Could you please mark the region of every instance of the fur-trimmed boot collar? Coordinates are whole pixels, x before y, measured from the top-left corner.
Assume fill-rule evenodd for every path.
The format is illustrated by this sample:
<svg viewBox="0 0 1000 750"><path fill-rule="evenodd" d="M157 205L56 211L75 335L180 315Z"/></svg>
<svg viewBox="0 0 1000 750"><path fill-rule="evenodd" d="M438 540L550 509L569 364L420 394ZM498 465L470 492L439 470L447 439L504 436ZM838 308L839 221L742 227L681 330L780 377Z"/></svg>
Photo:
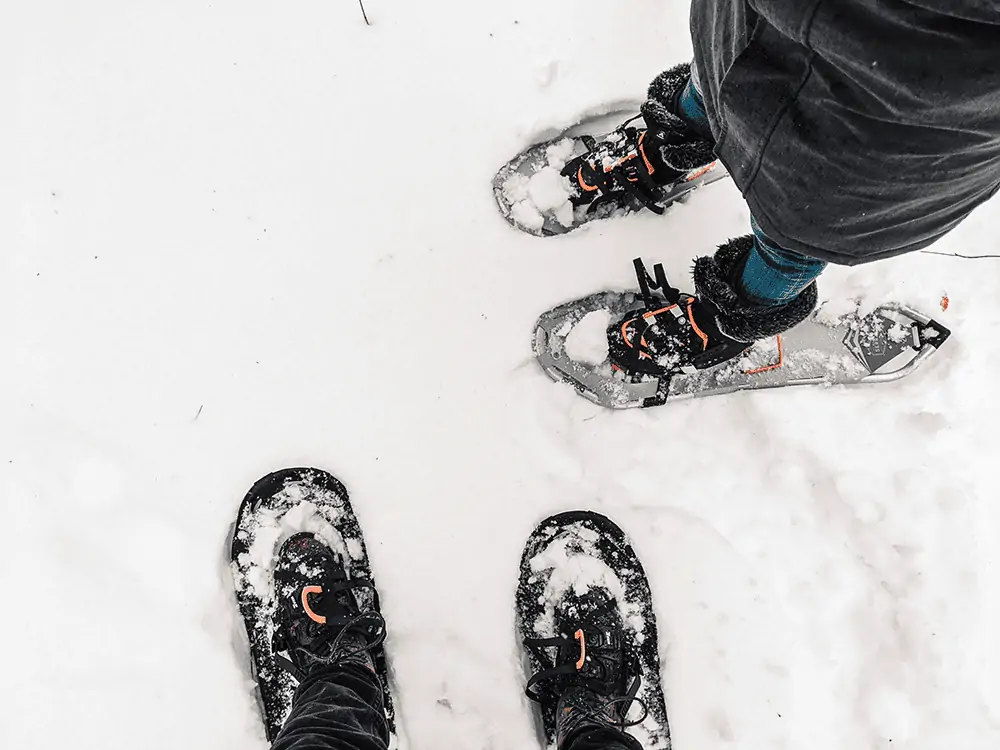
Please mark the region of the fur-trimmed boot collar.
<svg viewBox="0 0 1000 750"><path fill-rule="evenodd" d="M649 130L650 142L656 142L662 161L676 171L683 172L698 168L715 160L713 140L707 139L696 133L676 112L678 97L690 78L691 72L690 64L684 63L659 74L648 87L647 100L640 108Z"/></svg>
<svg viewBox="0 0 1000 750"><path fill-rule="evenodd" d="M747 256L753 247L754 239L752 234L734 239L719 247L715 255L698 258L695 262L693 275L697 297L713 305L718 311L716 321L720 331L727 337L747 343L777 335L793 327L807 318L817 305L817 287L814 281L792 300L773 306L764 306L747 301L737 292L737 284Z"/></svg>

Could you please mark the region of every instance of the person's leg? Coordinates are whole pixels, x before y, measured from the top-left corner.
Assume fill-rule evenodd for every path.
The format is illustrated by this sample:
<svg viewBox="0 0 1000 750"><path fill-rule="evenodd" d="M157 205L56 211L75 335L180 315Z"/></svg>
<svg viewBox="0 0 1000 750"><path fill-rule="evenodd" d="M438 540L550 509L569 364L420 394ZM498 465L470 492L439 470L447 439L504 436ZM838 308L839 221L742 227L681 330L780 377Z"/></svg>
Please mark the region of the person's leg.
<svg viewBox="0 0 1000 750"><path fill-rule="evenodd" d="M382 702L382 688L375 674L359 663L347 662L314 669L297 688L290 713L281 731L272 746L272 750L385 750L388 746L388 729Z"/></svg>
<svg viewBox="0 0 1000 750"><path fill-rule="evenodd" d="M616 731L597 729L579 735L559 750L641 750L641 745L632 737Z"/></svg>
<svg viewBox="0 0 1000 750"><path fill-rule="evenodd" d="M794 298L823 272L826 262L784 249L768 238L751 216L751 227L755 238L754 245L745 262L738 289L746 299L756 304L771 305L788 302ZM707 137L712 137L704 102L697 80L697 72L692 64L690 78L679 92L673 110L693 130Z"/></svg>
<svg viewBox="0 0 1000 750"><path fill-rule="evenodd" d="M278 552L274 572L274 586L279 605L275 613L274 666L285 670L298 683L287 715L273 742L272 750L387 750L390 734L381 682L376 669L376 659L386 634L385 622L380 613L375 586L369 579L349 576L342 557L318 535L301 531L285 540Z"/></svg>
<svg viewBox="0 0 1000 750"><path fill-rule="evenodd" d="M758 305L771 306L785 303L794 299L822 273L827 266L826 262L781 248L765 236L751 216L751 225L754 236L754 242L742 269L738 290L747 300Z"/></svg>

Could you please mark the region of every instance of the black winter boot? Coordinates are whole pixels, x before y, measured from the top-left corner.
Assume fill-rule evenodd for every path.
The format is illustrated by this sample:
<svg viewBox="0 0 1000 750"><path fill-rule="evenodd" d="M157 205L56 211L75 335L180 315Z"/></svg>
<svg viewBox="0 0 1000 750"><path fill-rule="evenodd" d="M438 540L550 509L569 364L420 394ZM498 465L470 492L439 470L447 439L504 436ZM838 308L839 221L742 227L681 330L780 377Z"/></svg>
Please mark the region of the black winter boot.
<svg viewBox="0 0 1000 750"><path fill-rule="evenodd" d="M630 721L627 717L631 706L639 701L636 697L640 684L640 670L634 645L627 636L616 599L604 588L592 588L578 597L571 588L555 608L555 629L561 637L525 640L525 646L534 649L557 648L555 667L534 674L527 683L526 692L529 698L539 702L556 697L556 745L559 750L565 750L581 735L595 735L601 739L641 750L639 743L624 731L626 727L639 723L646 717L645 706L641 716Z"/></svg>
<svg viewBox="0 0 1000 750"><path fill-rule="evenodd" d="M354 593L354 589L373 588L372 583L366 579L349 577L341 560L325 543L311 533L300 532L287 539L279 551L274 574L276 594L278 601L273 648L278 663L301 681L317 665L354 663L375 672L370 650L382 643L386 635L385 622L377 610L361 611Z"/></svg>
<svg viewBox="0 0 1000 750"><path fill-rule="evenodd" d="M600 142L590 136L583 137L588 151L566 163L561 173L570 180L571 191L570 200L575 205L590 205L590 210L612 210L620 208L632 211L646 208L661 214L675 191L670 189L678 183L694 180L715 164L714 142L695 133L675 112L676 100L690 76L690 64L683 64L659 75L649 87L648 101L640 108L646 127L631 126L636 117L626 122Z"/></svg>
<svg viewBox="0 0 1000 750"><path fill-rule="evenodd" d="M817 300L816 283L812 283L790 302L772 306L757 305L743 298L738 291L739 278L754 241L751 235L729 241L720 247L714 256L697 258L693 273L696 296L687 295L669 285L661 265L654 266L654 277L650 277L639 259L635 260L637 276L644 300L644 308L615 323L608 329L609 353L612 364L627 374L664 376L673 373L690 372L714 366L740 355L755 341L782 333L806 319L815 308Z"/></svg>
<svg viewBox="0 0 1000 750"><path fill-rule="evenodd" d="M815 309L818 297L816 281L812 282L794 299L779 305L763 305L751 303L739 294L739 284L747 258L754 245L754 236L748 235L731 240L718 248L714 256L707 256L696 259L693 272L696 294L716 309L716 322L723 335L739 341L751 343L757 340L772 337L785 331L804 321Z"/></svg>

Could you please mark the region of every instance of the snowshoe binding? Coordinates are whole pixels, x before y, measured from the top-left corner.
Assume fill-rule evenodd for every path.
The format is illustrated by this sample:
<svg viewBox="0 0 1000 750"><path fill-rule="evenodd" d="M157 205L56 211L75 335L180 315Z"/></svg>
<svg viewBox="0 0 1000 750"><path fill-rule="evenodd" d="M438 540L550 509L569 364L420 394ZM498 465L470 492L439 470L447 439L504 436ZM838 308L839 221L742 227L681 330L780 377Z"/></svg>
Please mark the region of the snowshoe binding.
<svg viewBox="0 0 1000 750"><path fill-rule="evenodd" d="M691 130L685 122L671 111L690 74L689 65L683 65L661 74L649 88L649 98L639 112L602 137L594 137L606 117L584 121L555 138L532 146L502 168L494 180L494 193L502 214L514 227L539 236L563 234L593 220L647 209L657 213L694 189L726 176L726 172L714 158L714 143Z"/></svg>
<svg viewBox="0 0 1000 750"><path fill-rule="evenodd" d="M371 651L381 645L385 638L385 623L378 609L361 610L355 591L365 589L368 604L378 601L374 586L368 579L348 576L343 562L321 539L311 532L298 532L285 541L278 554L274 573L277 607L272 645L276 662L300 682L315 666L353 662L375 673Z"/></svg>

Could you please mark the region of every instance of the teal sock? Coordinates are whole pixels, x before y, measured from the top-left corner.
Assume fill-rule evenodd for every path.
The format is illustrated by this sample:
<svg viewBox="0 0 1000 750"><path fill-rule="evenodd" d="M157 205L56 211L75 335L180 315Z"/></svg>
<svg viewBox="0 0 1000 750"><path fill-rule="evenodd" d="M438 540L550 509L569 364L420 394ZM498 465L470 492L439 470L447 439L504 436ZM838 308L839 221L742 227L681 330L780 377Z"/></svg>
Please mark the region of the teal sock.
<svg viewBox="0 0 1000 750"><path fill-rule="evenodd" d="M763 305L783 304L795 298L820 275L828 264L824 261L781 248L768 239L753 220L751 220L755 240L753 248L747 258L741 275L739 291L752 302Z"/></svg>

